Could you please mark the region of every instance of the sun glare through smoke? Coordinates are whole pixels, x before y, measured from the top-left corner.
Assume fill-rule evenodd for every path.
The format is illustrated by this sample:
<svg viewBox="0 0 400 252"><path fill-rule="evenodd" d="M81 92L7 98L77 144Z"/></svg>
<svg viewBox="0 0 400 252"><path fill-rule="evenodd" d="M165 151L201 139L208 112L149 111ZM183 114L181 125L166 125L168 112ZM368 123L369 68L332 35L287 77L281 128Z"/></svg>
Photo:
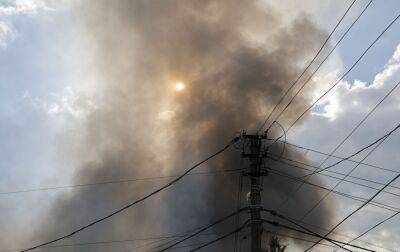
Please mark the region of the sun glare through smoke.
<svg viewBox="0 0 400 252"><path fill-rule="evenodd" d="M175 90L177 91L181 91L185 89L185 84L182 82L177 82L175 85Z"/></svg>

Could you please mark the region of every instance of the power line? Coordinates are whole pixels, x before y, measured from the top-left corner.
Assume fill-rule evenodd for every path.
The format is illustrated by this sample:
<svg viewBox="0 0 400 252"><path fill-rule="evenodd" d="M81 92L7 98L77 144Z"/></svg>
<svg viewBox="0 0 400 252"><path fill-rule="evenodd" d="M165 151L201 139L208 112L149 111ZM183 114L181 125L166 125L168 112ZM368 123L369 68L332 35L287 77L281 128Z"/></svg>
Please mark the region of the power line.
<svg viewBox="0 0 400 252"><path fill-rule="evenodd" d="M345 182L360 186L378 191L380 189L378 188L359 183L349 180L344 179L336 176L320 173L319 175L327 177L336 179L337 180L341 180ZM273 159L271 160L285 164L290 167L308 171L312 171L312 170L307 168L288 163L281 160ZM357 177L349 175L348 177L354 178L360 180L364 180L368 182L375 183L380 185L384 185L384 183L377 182L375 181ZM383 192L399 197L400 197L400 194L399 194L384 190ZM347 174L332 171L328 171L326 172L337 174L343 175L343 176ZM309 166L312 167L314 166Z"/></svg>
<svg viewBox="0 0 400 252"><path fill-rule="evenodd" d="M365 150L369 148L390 136L390 135L400 128L400 124L398 124L398 125L386 134L379 138L374 141L366 146L365 146L356 152L352 154L333 164L319 170L317 170L309 174L303 176L303 177L307 177L317 173L321 173L321 172L333 167L343 162L344 161L348 160L353 157L357 155Z"/></svg>
<svg viewBox="0 0 400 252"><path fill-rule="evenodd" d="M339 226L349 218L353 215L360 210L370 202L378 195L387 187L393 182L399 178L400 176L400 174L398 174L384 186L371 197L365 202L363 204L353 211L343 219L331 229L330 230L324 237L326 237L330 234ZM308 251L320 242L322 240L320 240L317 242L305 251Z"/></svg>
<svg viewBox="0 0 400 252"><path fill-rule="evenodd" d="M190 230L188 230L184 232L179 233L179 237L178 235L175 239L165 242L167 243L160 244L150 249L149 251L155 251L157 249L167 246L172 243L173 243L177 241L181 238L184 237L189 234L200 229L202 227L198 227ZM199 236L202 235L206 235L204 234L199 234ZM125 252L132 251L133 250L129 250Z"/></svg>
<svg viewBox="0 0 400 252"><path fill-rule="evenodd" d="M374 145L390 136L393 133L400 128L400 124L399 123L396 127L386 134L379 138L374 141L368 145L364 147L352 154L340 160L333 164L321 169L316 169L315 171L300 177L302 178L306 178L300 185L300 186L293 190L280 205L279 208L291 199L295 193L299 190L302 185L306 181L313 175L319 173L337 165L355 156Z"/></svg>
<svg viewBox="0 0 400 252"><path fill-rule="evenodd" d="M301 183L303 182L309 185L320 189L329 191L331 189L321 185L315 184L308 181L305 181L297 177L292 176L283 172L270 168L266 169L272 173ZM373 205L379 208L380 208L394 212L396 212L400 211L400 208L399 208L382 203L374 201L372 201L368 203L372 205ZM368 200L367 198L359 197L360 196L355 196L345 193L338 191L332 191L332 193L357 201L364 203Z"/></svg>
<svg viewBox="0 0 400 252"><path fill-rule="evenodd" d="M257 132L258 134L268 121L272 115L278 107L283 101L290 91L298 82L301 78L307 71L309 68L314 62L323 49L330 39L333 34L339 26L344 18L357 0L353 0L353 1L348 7L345 12L341 17L334 27L333 29L323 43L315 55L306 67L297 78L290 86L285 92L278 102L269 114L258 130Z"/></svg>
<svg viewBox="0 0 400 252"><path fill-rule="evenodd" d="M270 158L274 161L287 165L291 167L305 170L309 171L313 171L313 170L300 166L288 162L282 161L285 160L313 168L317 168L317 166L312 165L296 160L291 159L286 157L280 157L284 160L276 159L277 158ZM352 175L350 175L347 177L354 179L363 181L376 184L379 185L385 185L384 183L373 180L360 177ZM344 176L347 174L340 172L327 170L326 172L331 174L335 174ZM342 178L323 173L319 173L319 175L325 176L337 179L341 179ZM368 186L366 185L357 183L353 181L348 180L344 180L344 181L358 185L364 186ZM394 185L390 185L391 188L400 189L400 187ZM394 195L398 195L386 190L385 192ZM368 188L374 189L374 187L370 187ZM362 162L359 163L362 164Z"/></svg>
<svg viewBox="0 0 400 252"><path fill-rule="evenodd" d="M398 171L397 171L379 166L363 162L360 162L350 158L349 159L345 159L345 157L343 157L335 155L331 155L331 157L342 160L355 163L359 163L366 166L377 169L394 173L398 174L400 172ZM310 151L319 154L327 156L330 154L323 152L321 152L321 151L302 146L293 143L287 142L285 144L292 146L296 148L303 149L307 151Z"/></svg>
<svg viewBox="0 0 400 252"><path fill-rule="evenodd" d="M111 217L149 198L167 188L174 184L180 180L197 167L223 152L240 139L240 137L236 137L232 140L225 146L208 157L201 161L196 164L187 170L181 175L158 189L135 201L109 214L103 217L89 223L75 230L68 234L44 243L22 250L20 252L30 251L43 246L54 243L72 236L90 227Z"/></svg>
<svg viewBox="0 0 400 252"><path fill-rule="evenodd" d="M315 242L314 241L306 239L300 237L290 236L292 235L287 235L276 232L270 231L266 231L266 233L270 233L276 236L284 237L293 239L307 242L311 243ZM322 243L320 245L326 246L328 247L335 248L337 247L330 244Z"/></svg>
<svg viewBox="0 0 400 252"><path fill-rule="evenodd" d="M181 233L181 235L180 236L175 238L175 239L167 241L166 243L163 243L151 248L151 249L148 250L150 251L155 251L159 249L160 248L167 246L172 243L176 242L177 241L183 237L184 237L192 232L193 231L198 229L194 229L192 230L187 232ZM125 252L132 251L134 251L131 249ZM204 234L198 234L201 235L206 235ZM176 246L174 249L177 248ZM135 249L137 248L132 248Z"/></svg>
<svg viewBox="0 0 400 252"><path fill-rule="evenodd" d="M232 217L250 208L246 207L235 211L235 212L232 213L213 222L206 226L201 228L197 231L190 235L178 241L159 251L160 252L166 251L167 250L189 239L212 227L219 224Z"/></svg>
<svg viewBox="0 0 400 252"><path fill-rule="evenodd" d="M398 212L393 214L381 221L376 224L361 234L354 238L350 241L345 244L344 245L344 246L348 245L354 241L360 238L374 229L379 226L391 219L398 215L400 212Z"/></svg>
<svg viewBox="0 0 400 252"><path fill-rule="evenodd" d="M94 245L106 245L113 244L128 243L142 241L157 240L154 242L159 242L165 239L177 238L181 238L185 236L185 234L173 234L169 235L164 235L147 237L139 238L126 239L114 240L96 241L92 242L84 242L67 244L53 245L40 247L43 249L60 248L67 247L87 246ZM10 252L23 250L20 248L11 248L9 249L0 249L0 252ZM198 235L205 236L212 236L219 235L221 234L210 233L206 233L204 234L200 234ZM151 244L147 244L145 245L149 245Z"/></svg>
<svg viewBox="0 0 400 252"><path fill-rule="evenodd" d="M234 234L239 232L246 227L249 222L249 220L247 220L243 225L231 232L219 237L220 238L218 238L206 243L205 244L195 248L189 251L192 252L200 250L200 249L210 245L221 240L222 240L227 237Z"/></svg>
<svg viewBox="0 0 400 252"><path fill-rule="evenodd" d="M280 156L283 156L286 148L287 137L287 133L283 126L282 126L279 122L275 121L271 124L271 128L273 124L277 124L281 129L283 133L282 135L275 139L270 139L267 137L268 140L272 140L274 141L265 148L266 149L267 149L272 146L277 142L279 141L284 144L283 145L282 150ZM284 137L284 141L279 140L283 137ZM268 130L267 129L266 134L268 134Z"/></svg>
<svg viewBox="0 0 400 252"><path fill-rule="evenodd" d="M178 249L191 247L196 246L204 244L199 242L197 243L191 244L179 246L169 249L172 250Z"/></svg>
<svg viewBox="0 0 400 252"><path fill-rule="evenodd" d="M370 242L363 240L359 240L357 241L380 249L384 249L388 251L394 252L398 252L396 250L381 246L377 244L374 244ZM309 226L312 227L316 228L323 231L329 231L328 229L318 226L314 224L312 224L299 220L294 219L294 220ZM332 233L342 237L344 237L352 239L354 238L350 236L345 234L339 233L335 231ZM315 242L313 241L312 241L313 243Z"/></svg>
<svg viewBox="0 0 400 252"><path fill-rule="evenodd" d="M195 246L204 244L202 243L196 243L194 244L184 245L180 246L176 246L172 248L168 249L171 250L172 250L180 248ZM208 233L204 234L197 234L200 236L214 236L223 235L223 233ZM148 251L155 251L156 248L160 248L165 246L167 244L162 244L160 245L152 248ZM186 235L181 235L177 236L177 239L167 242L168 244L172 242L174 242L180 238L184 237ZM247 232L240 232L237 234L242 235L246 235L249 233ZM129 251L131 251L130 249Z"/></svg>
<svg viewBox="0 0 400 252"><path fill-rule="evenodd" d="M318 170L331 156L331 155L335 153L353 134L367 119L392 93L400 84L400 82L398 82L389 92L384 95L374 107L374 108L367 113L367 114L353 129L334 149L330 154L330 155L325 158L321 164L320 163ZM329 191L328 193L323 196L311 209L304 214L302 218L304 218L314 210L330 193ZM339 181L338 182L332 189L334 189L341 184L341 182L349 176L353 171L359 167L360 163L358 163ZM380 145L384 143L384 141L388 138L384 138L383 140L376 145L374 147L368 154L364 156L360 162L362 162L366 160Z"/></svg>
<svg viewBox="0 0 400 252"><path fill-rule="evenodd" d="M361 17L371 4L373 0L370 0L369 2L358 16L347 29L342 35L338 41L336 42L334 46L313 72L311 74L303 84L297 91L293 97L291 98L289 102L284 108L278 115L275 119L274 121L278 121L281 116L292 103L294 100L303 89L309 82L325 62L345 37L355 24L356 24L360 17ZM293 125L292 125L286 130L289 131L290 129ZM295 123L303 116L301 114L301 117L297 119ZM343 75L342 78L344 77Z"/></svg>
<svg viewBox="0 0 400 252"><path fill-rule="evenodd" d="M368 112L367 114L352 130L333 150L328 156L324 159L316 170L310 174L307 175L307 180L320 170L320 167L339 149L354 133L367 119L393 92L400 84L400 82L398 82L389 92L385 94L379 102L375 105L373 109ZM300 184L281 204L281 206L288 202L293 196L296 193L300 190L303 185L304 184ZM317 204L309 211L302 217L306 216L316 208L324 198L321 201L317 202ZM356 167L355 167L345 176L348 176L352 171L358 167L359 163L358 163ZM340 164L339 163L344 161L345 160L340 160L340 161L330 167ZM321 170L331 168L327 167L323 169ZM340 80L334 85L338 84ZM368 157L366 155L366 157L364 159Z"/></svg>
<svg viewBox="0 0 400 252"><path fill-rule="evenodd" d="M358 168L359 164L358 164L352 168L348 173L335 184L335 186L334 186L320 199L303 215L301 219L303 219L311 213L314 209L318 207L321 202L327 197L328 197L330 193L342 183L354 170ZM384 138L383 140L376 145L365 155L361 161L363 161L367 159L374 151L382 145L387 138Z"/></svg>
<svg viewBox="0 0 400 252"><path fill-rule="evenodd" d="M287 221L301 228L314 235L318 237L322 237L322 236L318 234L310 229L309 229L289 218L281 214L280 214L273 210L269 210L264 208L262 210L272 215L273 216L277 216L277 217ZM329 239L325 239L335 245L340 247L341 249L342 247L342 245L341 245L336 242ZM351 252L352 251L345 248L342 249L344 249Z"/></svg>
<svg viewBox="0 0 400 252"><path fill-rule="evenodd" d="M312 233L295 228L289 226L284 224L282 224L276 221L263 220L263 222L264 222L271 225L276 227L280 227L297 232L308 235L318 237L322 237L322 239L325 239L332 242L332 241L338 243L345 244L345 242L343 242L333 239L325 237L323 237L315 233ZM353 247L367 251L375 252L375 251L370 249L355 245L352 245ZM346 249L348 251L352 251L347 249Z"/></svg>
<svg viewBox="0 0 400 252"><path fill-rule="evenodd" d="M139 245L124 251L123 252L137 251L135 250L139 249L150 246L159 242L163 242L164 240L168 240L168 238L164 239L162 239L160 240L147 243L143 244L144 245ZM180 238L176 238L174 239L178 239Z"/></svg>
<svg viewBox="0 0 400 252"><path fill-rule="evenodd" d="M130 240L109 241L101 242L83 243L78 244L62 245L49 246L45 248L52 247L57 247L74 246L79 246L87 244L87 245L94 244L100 244L105 243L105 244L109 243L118 242L131 241L140 240L157 239L155 238L161 239L165 239L177 237L177 238L185 236L183 235L179 235L177 236L167 236L152 238L132 239ZM16 251L16 249L12 250L1 250L4 251ZM199 234L202 235L208 235L206 234ZM367 243L369 242L361 241ZM388 250L390 249L384 248ZM309 223L308 225L310 225ZM320 228L319 226L318 228Z"/></svg>
<svg viewBox="0 0 400 252"><path fill-rule="evenodd" d="M58 248L69 247L85 246L92 245L102 245L115 244L131 242L144 241L154 240L158 240L157 243L159 240L166 239L180 237L182 237L182 235L165 235L163 236L157 236L141 238L128 239L116 240L96 241L94 242L86 242L67 244L56 245L44 246L40 248L45 249ZM1 249L0 251L2 252L6 252L19 251L23 249L20 249L15 248L13 249ZM206 234L209 235L211 234Z"/></svg>
<svg viewBox="0 0 400 252"><path fill-rule="evenodd" d="M53 190L64 189L72 189L86 187L101 185L115 184L136 182L156 180L170 178L175 178L181 175L169 175L167 176L159 176L139 178L113 180L98 182L87 183L61 186L47 187L35 188L22 190L8 191L0 192L0 195L4 195L24 193ZM194 172L187 174L188 176L208 174L215 174L229 172L234 172L242 170L240 169L227 169L223 170L210 171L198 172Z"/></svg>
<svg viewBox="0 0 400 252"><path fill-rule="evenodd" d="M154 250L159 248L164 247L164 246L176 241L183 237L184 237L188 234L189 234L194 231L198 230L198 228L195 228L184 232L180 232L174 239L170 240L165 243L160 244L150 249L149 251L154 251ZM126 252L128 252L136 250L136 249L144 247L150 245L154 244L156 242L154 242L150 244L146 244L143 246L138 246L125 251ZM199 234L202 235L208 235L206 234Z"/></svg>
<svg viewBox="0 0 400 252"><path fill-rule="evenodd" d="M386 32L398 19L400 16L400 14L394 18L378 36L364 51L348 70L334 83L334 85L329 88L317 99L293 122L286 131L289 131L306 113L313 107L334 88L349 74L352 70L361 60L366 54L375 44Z"/></svg>
<svg viewBox="0 0 400 252"><path fill-rule="evenodd" d="M175 247L170 249L171 250L179 249L182 248L186 248L196 246L202 245L204 244L199 242L197 243L196 243L185 245ZM238 231L236 234L240 234Z"/></svg>

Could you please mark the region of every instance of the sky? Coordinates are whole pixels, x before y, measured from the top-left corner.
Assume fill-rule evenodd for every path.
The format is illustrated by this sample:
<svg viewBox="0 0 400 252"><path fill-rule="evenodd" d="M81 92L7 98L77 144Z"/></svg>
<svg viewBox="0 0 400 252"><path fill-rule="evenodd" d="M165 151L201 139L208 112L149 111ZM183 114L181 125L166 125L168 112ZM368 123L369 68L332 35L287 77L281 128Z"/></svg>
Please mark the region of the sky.
<svg viewBox="0 0 400 252"><path fill-rule="evenodd" d="M92 63L88 55L91 46L78 24L73 6L76 1L57 0L0 0L0 198L0 249L25 247L31 233L24 231L45 215L46 211L59 194L73 189L50 190L25 193L4 193L43 187L69 185L78 161L73 157L86 150L79 144L79 139L83 138L80 131L74 130L85 123L86 116L95 110L102 97L95 96L99 80L85 74L91 71ZM397 21L371 49L359 63L318 105L300 126L288 132L288 142L329 153L400 80L400 21ZM320 69L309 88L313 97L317 97L336 81L357 59L362 52L400 11L400 2L395 0L374 2L340 45L325 66ZM346 156L370 143L392 129L399 123L400 105L400 88L394 90L348 140L334 154L341 156ZM307 0L300 7L294 0L272 1L271 5L283 11L294 11L309 16L319 28L329 33L351 1L327 1ZM340 233L354 237L394 212L368 205L338 229ZM400 172L399 163L400 133L395 132L363 162ZM362 239L397 252L400 245L399 216L368 233ZM396 174L361 165L351 175L386 183ZM325 200L336 200L337 221L361 203L331 194ZM361 197L369 197L376 191L344 182L336 190ZM389 194L381 194L376 201L400 208L399 198ZM340 35L356 16L351 12L332 39L333 43L338 40ZM318 165L324 157L309 151L305 153L311 162ZM331 171L346 172L355 166L347 162ZM356 14L368 1L358 0L353 10ZM334 185L337 180L321 176L326 185ZM399 189L387 188L391 192L400 194ZM333 163L336 159L328 159L327 164ZM400 180L392 185L400 186ZM359 160L364 156L360 155L354 159ZM367 184L380 188L376 184Z"/></svg>

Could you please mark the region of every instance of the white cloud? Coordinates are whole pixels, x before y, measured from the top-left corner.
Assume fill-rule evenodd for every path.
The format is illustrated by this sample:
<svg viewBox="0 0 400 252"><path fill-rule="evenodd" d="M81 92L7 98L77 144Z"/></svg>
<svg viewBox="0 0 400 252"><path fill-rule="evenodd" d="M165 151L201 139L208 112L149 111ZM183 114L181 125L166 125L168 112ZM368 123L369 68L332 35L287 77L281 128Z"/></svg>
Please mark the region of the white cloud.
<svg viewBox="0 0 400 252"><path fill-rule="evenodd" d="M7 1L8 4L0 4L0 49L5 49L10 42L16 38L16 33L15 29L13 29L11 24L13 20L10 16L21 15L34 15L40 13L38 12L53 10L47 6L45 1L39 0L15 0L13 1Z"/></svg>
<svg viewBox="0 0 400 252"><path fill-rule="evenodd" d="M44 1L40 0L17 0L10 2L11 3L7 5L0 6L0 14L6 15L27 14L36 14L40 11L47 11L52 9L48 7Z"/></svg>
<svg viewBox="0 0 400 252"><path fill-rule="evenodd" d="M42 98L32 96L29 91L25 91L23 95L23 99L27 101L35 108L43 111L50 116L65 116L72 117L77 119L85 116L89 113L96 109L96 107L93 101L80 95L74 91L71 87L65 87L61 94L54 93L50 93L48 97L44 99Z"/></svg>
<svg viewBox="0 0 400 252"><path fill-rule="evenodd" d="M312 113L303 124L289 135L289 141L325 152L330 153L378 103L400 80L400 43L390 58L379 73L370 81L357 80L350 82L342 81L318 104L319 108ZM400 105L400 87L398 87L384 101L334 154L341 156L347 156L352 153L370 143L390 130L399 123ZM394 170L399 170L398 164L400 160L398 153L400 146L400 135L399 131L388 138L386 142L364 161ZM358 235L387 217L392 213L372 207L366 207L361 214L354 216L346 222L343 228L343 232ZM370 240L385 247L397 248L400 240L396 238L400 231L397 226L390 221L375 229L362 239ZM351 175L382 182L388 181L393 177L393 173L380 171L360 165ZM338 187L339 191L366 197L372 196L373 191L362 188L358 188L348 183L343 183ZM326 83L331 85L338 80L338 74L334 72L330 77L326 75L317 80L321 87L315 92L315 97L319 96L327 87ZM397 206L398 199L386 194L382 194L375 200L390 205ZM344 200L338 196L338 201L343 205L339 208L344 211L337 214L343 218L347 209L359 203ZM355 166L347 162L337 166L335 170L347 173ZM309 154L309 158L318 164L323 160L322 156ZM360 159L367 154L365 152L356 158Z"/></svg>
<svg viewBox="0 0 400 252"><path fill-rule="evenodd" d="M0 49L4 49L8 46L6 45L15 38L15 33L11 26L8 24L4 22L0 22Z"/></svg>
<svg viewBox="0 0 400 252"><path fill-rule="evenodd" d="M327 118L333 120L341 113L347 113L343 110L351 111L351 108L358 107L357 110L365 111L371 109L374 101L392 86L400 80L400 43L395 52L382 71L376 75L371 83L369 83L359 80L355 80L351 83L344 81L340 82L334 90L325 98L318 103L319 109L313 112L313 115L322 116ZM325 83L335 83L338 79L337 71L316 80L322 87L326 88ZM315 97L319 97L321 90L317 90L314 95ZM376 99L372 99L370 98L376 97Z"/></svg>
<svg viewBox="0 0 400 252"><path fill-rule="evenodd" d="M391 64L396 62L400 62L400 44L399 44L396 49L396 50L393 55L391 60L388 62Z"/></svg>

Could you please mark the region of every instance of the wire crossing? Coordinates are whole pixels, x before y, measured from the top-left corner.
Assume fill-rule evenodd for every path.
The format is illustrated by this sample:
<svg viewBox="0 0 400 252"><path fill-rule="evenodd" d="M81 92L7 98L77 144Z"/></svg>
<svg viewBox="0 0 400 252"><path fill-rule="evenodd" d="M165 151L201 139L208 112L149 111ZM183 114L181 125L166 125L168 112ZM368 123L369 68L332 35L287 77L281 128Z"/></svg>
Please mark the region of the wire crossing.
<svg viewBox="0 0 400 252"><path fill-rule="evenodd" d="M333 164L321 169L317 169L314 171L310 173L300 177L301 178L305 178L301 184L294 190L289 195L280 205L279 208L286 204L300 188L307 181L308 181L311 176L315 174L320 173L341 163L352 158L353 157L359 154L365 150L368 149L376 144L380 142L388 137L400 128L400 124L393 129L389 132L371 143L369 145L365 146L354 153L338 161Z"/></svg>
<svg viewBox="0 0 400 252"><path fill-rule="evenodd" d="M329 88L317 99L302 113L297 118L286 130L287 132L311 109L323 98L329 93L347 76L364 57L368 52L381 38L392 26L399 19L400 15L399 13L385 28L376 38L364 51L359 57L345 73Z"/></svg>
<svg viewBox="0 0 400 252"><path fill-rule="evenodd" d="M331 157L342 160L354 163L359 163L362 165L377 169L384 171L391 172L396 174L400 173L398 171L375 165L364 162L360 162L356 160L351 159L344 159L346 158L341 156L335 155L331 155ZM301 149L319 154L322 155L327 156L330 154L306 147L295 144L293 143L287 142L284 144L288 145ZM293 162L297 162L299 161L295 161Z"/></svg>
<svg viewBox="0 0 400 252"><path fill-rule="evenodd" d="M285 92L278 102L269 114L263 123L262 123L257 132L258 134L262 130L272 115L278 107L283 101L290 91L298 82L301 78L315 61L334 33L342 22L345 17L353 6L354 4L357 0L353 0L339 20L336 24L333 29L323 43L315 55L306 67L296 79Z"/></svg>
<svg viewBox="0 0 400 252"><path fill-rule="evenodd" d="M321 173L317 175L323 176L337 180L339 180L352 184L371 189L378 191L380 189L375 187L360 183L340 177L323 173ZM292 164L284 161L272 158L271 158L273 161L278 162L282 164L284 164L291 168L294 168L308 171L312 171L311 169ZM379 185L386 185L383 183L375 181L350 175L347 177L351 178L372 183ZM383 191L383 192L400 198L400 194L396 193L386 190ZM327 173L336 174L343 176L346 176L346 174L339 172L331 171L327 171ZM312 165L302 164L304 165L312 167L317 167ZM398 189L400 189L399 187L395 186L389 186Z"/></svg>
<svg viewBox="0 0 400 252"><path fill-rule="evenodd" d="M353 215L363 208L377 196L387 187L392 183L397 180L400 176L400 173L393 178L384 186L377 192L365 202L363 204L353 211L343 219L330 230L324 237L326 237L329 235L338 227ZM323 240L324 239L321 239L315 243L309 248L306 250L304 251L310 251L310 249L317 245L319 242Z"/></svg>
<svg viewBox="0 0 400 252"><path fill-rule="evenodd" d="M297 91L293 97L291 98L289 102L284 108L278 115L275 119L274 121L278 121L284 112L288 109L295 99L303 89L312 79L326 61L335 50L341 42L347 35L348 33L358 21L374 0L370 0L369 2L364 8L358 16L347 29L329 52L324 58L318 65L308 78L306 80L303 84ZM286 130L288 131L290 130L293 125L292 125Z"/></svg>
<svg viewBox="0 0 400 252"><path fill-rule="evenodd" d="M306 177L317 173L321 173L321 172L331 168L345 161L350 159L355 156L356 156L365 150L368 149L376 144L380 142L388 137L400 128L400 124L397 125L397 126L386 134L381 137L377 139L371 143L369 145L365 146L356 152L345 158L337 162L322 169L314 171L313 173L304 176L302 177Z"/></svg>
<svg viewBox="0 0 400 252"><path fill-rule="evenodd" d="M243 208L242 208L224 217L223 217L204 227L199 229L199 230L192 234L178 241L159 251L160 252L166 251L171 248L193 237L210 228L221 223L230 218L241 213L242 212L250 209L247 207Z"/></svg>
<svg viewBox="0 0 400 252"><path fill-rule="evenodd" d="M312 183L293 176L284 172L276 170L277 169L267 168L268 171L281 177L284 177L297 182L306 184L323 190L330 191L331 189L324 186ZM336 194L343 197L351 199L355 201L361 202L363 203L367 201L369 199L361 197L352 195L338 191L333 190L332 193ZM394 212L396 212L400 211L400 208L392 206L382 203L374 201L372 201L368 203L377 207L383 209Z"/></svg>
<svg viewBox="0 0 400 252"><path fill-rule="evenodd" d="M343 245L345 246L349 245L353 242L357 240L371 231L384 223L392 219L397 216L400 212L398 212L393 214L381 221L376 224L367 230L351 240L345 244Z"/></svg>
<svg viewBox="0 0 400 252"><path fill-rule="evenodd" d="M398 82L393 88L389 90L389 92L385 94L383 98L379 100L379 101L367 114L352 130L334 149L330 154L330 155L325 158L321 164L320 163L318 170L331 156L331 155L335 153L356 131L369 117L370 115L374 113L377 108L387 99L400 84L400 82ZM387 137L382 139L379 143L372 148L372 150L368 152L368 154L364 156L360 162L364 162L378 147L382 145L387 138ZM330 193L331 192L328 192L308 211L303 215L302 219L309 215ZM344 179L345 179L355 170L359 167L360 163L358 163L338 182L336 184L332 189L332 190L338 187Z"/></svg>
<svg viewBox="0 0 400 252"><path fill-rule="evenodd" d="M72 236L82 231L115 215L122 212L147 199L158 193L171 186L180 180L193 170L204 163L225 151L236 142L240 140L240 137L236 137L225 146L211 155L199 162L187 170L181 175L165 185L156 190L137 200L111 213L103 217L89 223L73 231L68 234L61 236L60 237L47 242L45 242L27 249L21 250L21 252L30 251L38 248L44 246L48 245L67 238Z"/></svg>
<svg viewBox="0 0 400 252"><path fill-rule="evenodd" d="M314 232L311 233L306 231L300 230L296 228L291 227L287 225L279 223L279 222L267 220L264 220L262 221L273 226L280 227L290 230L298 232L304 234L318 237L319 235ZM346 243L337 240L321 236L321 239L324 239L329 241L332 242L344 244ZM367 251L375 252L375 250L373 250L359 246L354 245L350 245L356 248L361 249ZM344 248L342 248L348 251L352 251L351 250Z"/></svg>
<svg viewBox="0 0 400 252"><path fill-rule="evenodd" d="M241 226L233 231L222 236L205 244L195 248L195 249L190 250L190 252L198 251L199 250L212 244L224 239L229 236L230 236L239 232L247 226L249 222L249 220L248 220Z"/></svg>

